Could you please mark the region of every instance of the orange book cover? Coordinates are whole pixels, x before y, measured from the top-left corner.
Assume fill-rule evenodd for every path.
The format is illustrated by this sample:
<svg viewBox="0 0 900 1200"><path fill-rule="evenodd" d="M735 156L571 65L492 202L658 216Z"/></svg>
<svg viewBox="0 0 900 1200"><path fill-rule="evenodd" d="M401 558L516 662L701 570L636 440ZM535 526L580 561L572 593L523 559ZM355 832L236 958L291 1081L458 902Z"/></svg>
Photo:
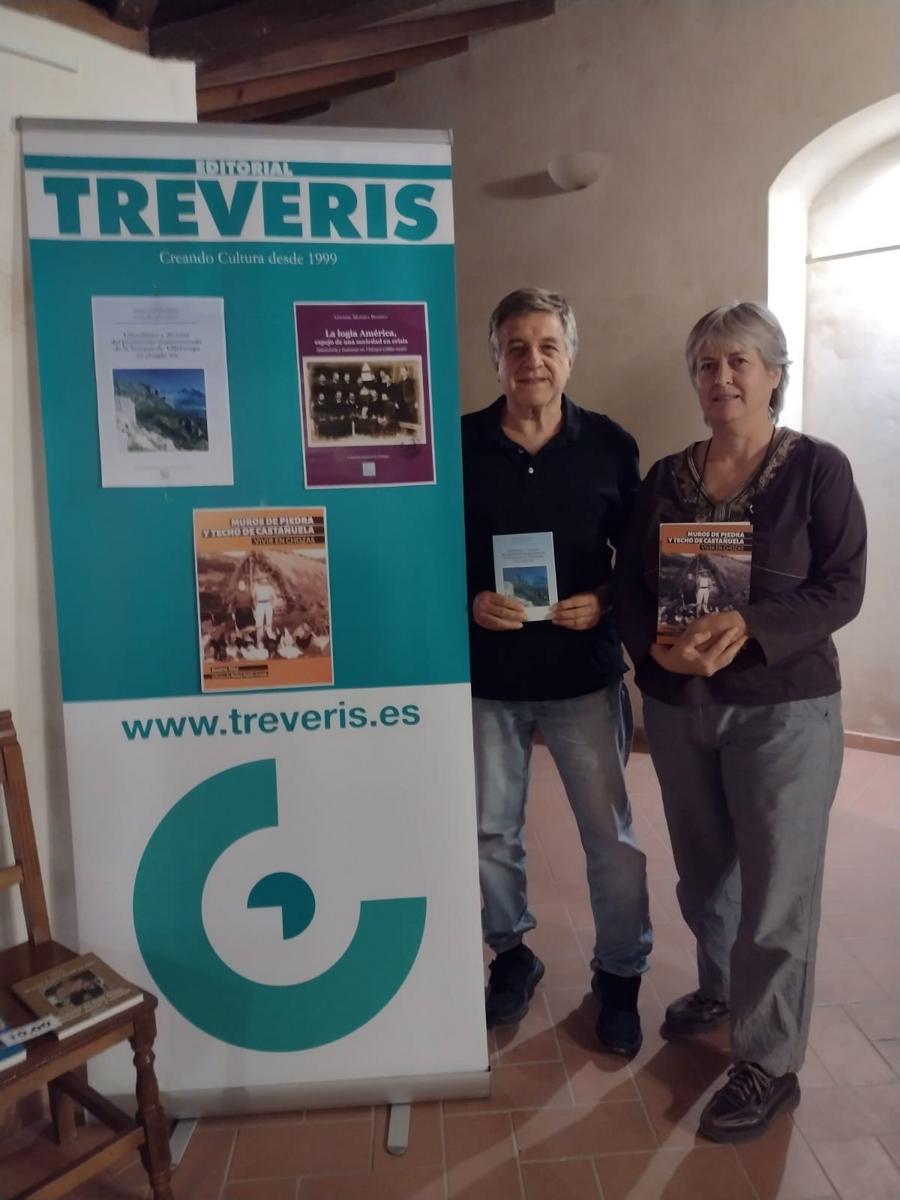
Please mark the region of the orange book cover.
<svg viewBox="0 0 900 1200"><path fill-rule="evenodd" d="M325 511L324 507L194 510L194 533L202 692L321 686L334 682Z"/></svg>
<svg viewBox="0 0 900 1200"><path fill-rule="evenodd" d="M709 613L729 610L749 602L753 531L751 522L697 522L693 523L661 523L659 530L659 567L657 644L672 645L692 620Z"/></svg>

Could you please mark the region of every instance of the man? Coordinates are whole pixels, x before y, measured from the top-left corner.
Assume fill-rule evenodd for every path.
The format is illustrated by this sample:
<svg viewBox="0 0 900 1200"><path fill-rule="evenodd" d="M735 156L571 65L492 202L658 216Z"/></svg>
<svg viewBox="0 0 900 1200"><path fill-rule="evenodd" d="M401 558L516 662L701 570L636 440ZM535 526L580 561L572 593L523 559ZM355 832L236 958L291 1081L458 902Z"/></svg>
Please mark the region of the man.
<svg viewBox="0 0 900 1200"><path fill-rule="evenodd" d="M587 874L596 932L592 986L601 1005L596 1034L605 1048L626 1056L638 1051L642 1038L636 998L651 945L645 859L636 844L623 772L632 733L620 643L606 610L606 586L611 574L611 546L616 546L640 482L635 441L607 417L579 408L564 395L578 344L573 312L562 296L539 289L522 289L503 298L490 318L490 348L504 394L490 407L462 418L479 853L485 942L495 951L486 1003L489 1027L521 1020L545 967L521 939L536 923L528 908L523 830L530 752L539 728L563 780L587 856ZM559 599L547 620L526 622L526 609L517 599L496 592L492 535L551 532Z"/></svg>
<svg viewBox="0 0 900 1200"><path fill-rule="evenodd" d="M698 561L696 580L696 613L697 617L710 613L710 592L713 580L711 571L705 557L701 555Z"/></svg>

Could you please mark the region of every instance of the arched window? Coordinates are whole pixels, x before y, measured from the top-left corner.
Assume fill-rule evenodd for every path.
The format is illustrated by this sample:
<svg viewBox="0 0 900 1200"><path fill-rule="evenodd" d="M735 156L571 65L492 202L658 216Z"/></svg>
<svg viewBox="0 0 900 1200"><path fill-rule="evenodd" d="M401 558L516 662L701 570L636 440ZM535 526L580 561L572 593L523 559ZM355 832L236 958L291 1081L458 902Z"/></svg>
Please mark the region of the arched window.
<svg viewBox="0 0 900 1200"><path fill-rule="evenodd" d="M871 533L866 603L859 619L838 634L844 678L844 705L846 729L883 737L900 738L900 640L897 636L900 527L900 95L859 113L826 132L797 155L779 176L770 192L770 304L785 324L794 364L785 423L839 445L849 456L866 508Z"/></svg>

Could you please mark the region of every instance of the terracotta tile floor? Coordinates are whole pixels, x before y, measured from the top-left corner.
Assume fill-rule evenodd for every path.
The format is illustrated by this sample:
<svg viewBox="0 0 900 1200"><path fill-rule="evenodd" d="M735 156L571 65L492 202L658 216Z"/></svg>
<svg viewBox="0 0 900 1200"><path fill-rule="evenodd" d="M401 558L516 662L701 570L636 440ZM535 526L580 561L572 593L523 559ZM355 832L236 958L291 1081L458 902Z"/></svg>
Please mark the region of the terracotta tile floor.
<svg viewBox="0 0 900 1200"><path fill-rule="evenodd" d="M201 1122L174 1177L177 1200L584 1200L900 1200L900 758L848 750L831 830L825 883L816 998L809 1055L801 1077L804 1097L795 1115L780 1119L765 1138L738 1149L708 1145L695 1138L697 1116L728 1062L724 1031L689 1044L665 1042L658 1033L665 1002L696 985L691 939L680 918L674 893L675 878L659 796L649 757L637 753L629 766L631 792L649 868L657 946L641 993L645 1046L630 1065L597 1051L592 1032L593 1007L587 989L591 926L581 850L560 784L544 748L537 748L529 823L530 880L539 927L530 940L548 967L530 1012L520 1026L491 1035L493 1087L490 1099L414 1105L409 1152L396 1159L383 1152L386 1113L382 1107ZM0 1150L0 1200L4 1200L56 1151L47 1138L30 1136ZM133 1166L75 1193L79 1200L134 1200L147 1196L143 1174Z"/></svg>

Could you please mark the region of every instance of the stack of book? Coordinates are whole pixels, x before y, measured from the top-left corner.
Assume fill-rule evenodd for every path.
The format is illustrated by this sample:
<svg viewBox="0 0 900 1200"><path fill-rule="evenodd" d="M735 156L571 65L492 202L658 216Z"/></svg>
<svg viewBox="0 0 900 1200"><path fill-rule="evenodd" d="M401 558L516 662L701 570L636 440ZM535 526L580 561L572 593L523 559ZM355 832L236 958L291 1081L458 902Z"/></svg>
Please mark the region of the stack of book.
<svg viewBox="0 0 900 1200"><path fill-rule="evenodd" d="M39 1028L33 1036L51 1029L59 1039L68 1038L141 1002L144 997L139 988L125 980L95 954L84 954L12 985L13 993L40 1019L32 1025L41 1026L41 1018L52 1023Z"/></svg>

